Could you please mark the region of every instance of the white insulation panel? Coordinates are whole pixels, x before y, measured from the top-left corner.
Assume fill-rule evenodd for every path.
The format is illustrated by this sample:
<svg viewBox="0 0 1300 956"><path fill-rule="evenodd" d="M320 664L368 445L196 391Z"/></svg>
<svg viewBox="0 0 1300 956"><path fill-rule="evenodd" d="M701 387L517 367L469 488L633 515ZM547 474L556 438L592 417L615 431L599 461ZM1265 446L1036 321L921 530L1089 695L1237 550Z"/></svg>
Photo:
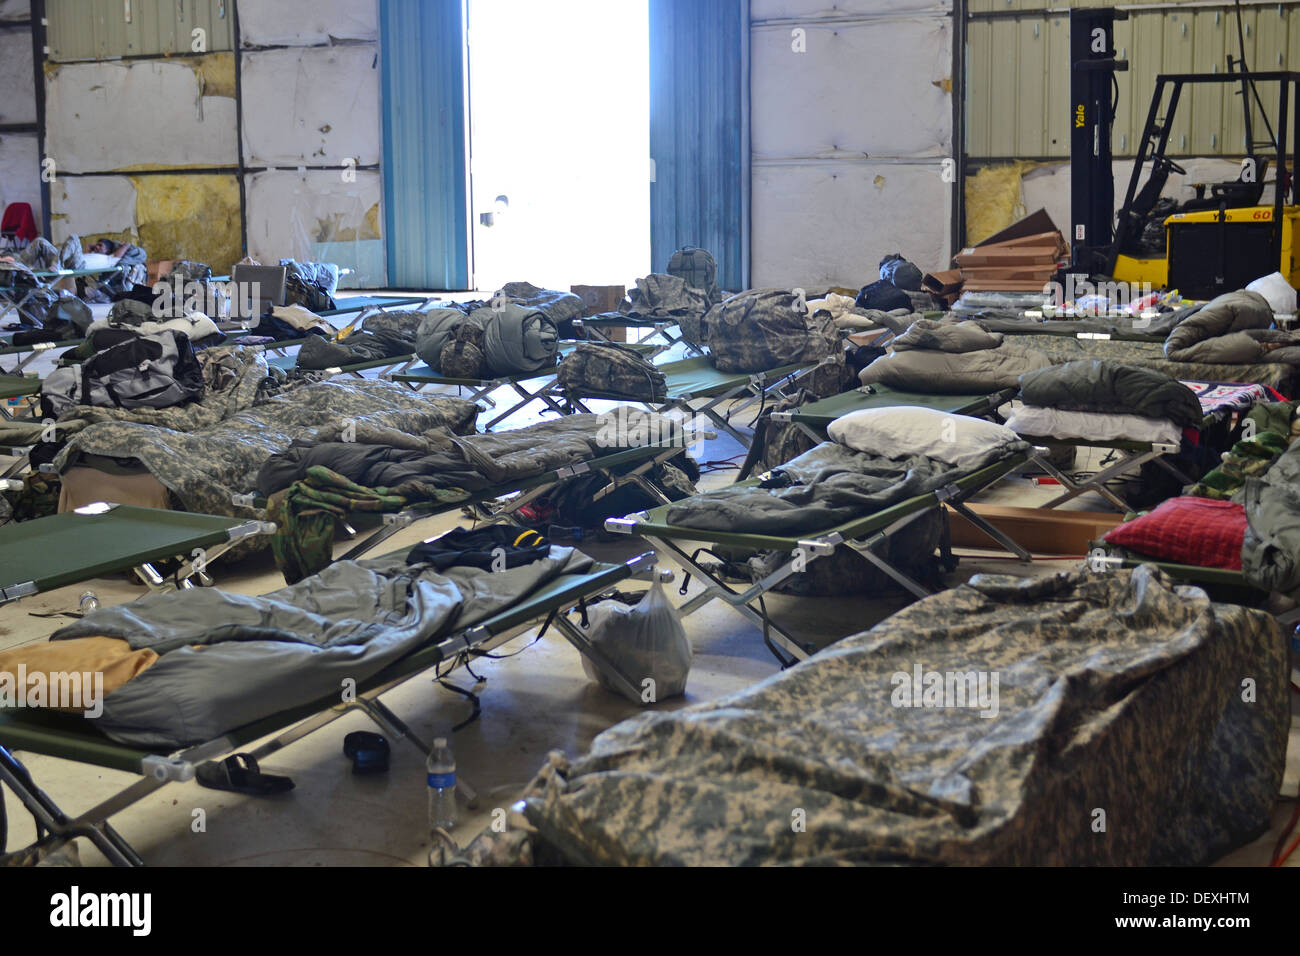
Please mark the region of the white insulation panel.
<svg viewBox="0 0 1300 956"><path fill-rule="evenodd" d="M361 44L335 47L274 50L246 53L242 57L242 82L245 156L249 166L340 165L349 157L361 165L378 164L380 137L380 84L377 45Z"/></svg>
<svg viewBox="0 0 1300 956"><path fill-rule="evenodd" d="M379 38L377 0L239 0L240 41L244 47L277 45L302 46L324 44L332 40L360 40L375 41Z"/></svg>
<svg viewBox="0 0 1300 956"><path fill-rule="evenodd" d="M137 193L130 179L120 176L62 177L51 183L52 232L56 241L62 241L69 233L81 236L120 232L125 229L135 229Z"/></svg>
<svg viewBox="0 0 1300 956"><path fill-rule="evenodd" d="M31 35L29 31L16 28L0 31L0 124L36 123L36 109Z"/></svg>
<svg viewBox="0 0 1300 956"><path fill-rule="evenodd" d="M339 171L320 170L301 173L290 171L268 171L248 176L246 189L249 255L263 262L277 262L281 258L311 259L312 244L339 241L340 235L357 235L356 229L364 231L367 212L382 199L382 185L379 173L372 171L356 172L356 182L343 182Z"/></svg>
<svg viewBox="0 0 1300 956"><path fill-rule="evenodd" d="M753 170L752 229L752 286L814 289L834 285L856 288L878 278L878 263L886 254L899 252L926 272L946 265L951 187L943 182L939 163L880 164L835 162L756 166Z"/></svg>
<svg viewBox="0 0 1300 956"><path fill-rule="evenodd" d="M30 0L0 0L0 21L17 21L30 19Z"/></svg>
<svg viewBox="0 0 1300 956"><path fill-rule="evenodd" d="M129 62L93 62L64 64L47 77L47 154L55 160L59 169L77 173L115 171L143 165L168 167L236 165L237 159L235 128L235 101L231 97L201 96L196 72L187 65L156 60Z"/></svg>
<svg viewBox="0 0 1300 956"><path fill-rule="evenodd" d="M755 158L833 158L947 156L951 144L952 97L939 85L951 76L951 25L947 19L931 18L880 21L854 24L809 24L805 27L756 29L751 34L752 143ZM796 28L806 31L802 39L791 35ZM793 49L806 44L806 53Z"/></svg>
<svg viewBox="0 0 1300 956"><path fill-rule="evenodd" d="M844 18L859 16L886 16L917 12L932 13L943 15L951 14L951 0L836 0L833 4L827 0L751 0L750 9L751 22L770 20Z"/></svg>
<svg viewBox="0 0 1300 956"><path fill-rule="evenodd" d="M41 203L40 172L37 136L33 134L0 134L0 208L14 202L26 202L31 205L38 227L41 221Z"/></svg>

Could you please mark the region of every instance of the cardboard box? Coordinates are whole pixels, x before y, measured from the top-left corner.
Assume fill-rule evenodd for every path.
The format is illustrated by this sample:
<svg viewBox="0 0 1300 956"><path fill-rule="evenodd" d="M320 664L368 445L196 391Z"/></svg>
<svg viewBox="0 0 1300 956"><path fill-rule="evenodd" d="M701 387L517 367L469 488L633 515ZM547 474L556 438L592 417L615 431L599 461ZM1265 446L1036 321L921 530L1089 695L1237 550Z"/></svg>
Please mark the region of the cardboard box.
<svg viewBox="0 0 1300 956"><path fill-rule="evenodd" d="M1038 509L1010 506L974 503L967 507L1033 554L1083 556L1087 554L1092 544L1122 522L1124 516L1113 513ZM999 547L986 535L957 512L948 510L952 546L987 549Z"/></svg>
<svg viewBox="0 0 1300 956"><path fill-rule="evenodd" d="M960 270L955 269L925 274L922 279L922 288L949 309L960 295L963 288L963 280Z"/></svg>
<svg viewBox="0 0 1300 956"><path fill-rule="evenodd" d="M1054 233L1060 236L1060 231L1045 210L1040 209L976 244L977 247L993 245L1046 233Z"/></svg>
<svg viewBox="0 0 1300 956"><path fill-rule="evenodd" d="M571 285L570 291L580 297L584 306L583 316L590 316L618 310L626 294L626 288L622 286ZM612 328L605 331L613 341L626 341L627 329Z"/></svg>
<svg viewBox="0 0 1300 956"><path fill-rule="evenodd" d="M146 262L147 278L147 282L151 287L168 274L175 264L175 260L154 260Z"/></svg>

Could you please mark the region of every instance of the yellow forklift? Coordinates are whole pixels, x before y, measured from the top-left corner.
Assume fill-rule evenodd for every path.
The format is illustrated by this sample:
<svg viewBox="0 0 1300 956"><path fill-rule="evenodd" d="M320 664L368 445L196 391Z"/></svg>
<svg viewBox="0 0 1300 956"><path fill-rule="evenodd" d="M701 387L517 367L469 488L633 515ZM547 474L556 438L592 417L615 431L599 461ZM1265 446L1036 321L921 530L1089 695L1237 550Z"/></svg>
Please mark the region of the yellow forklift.
<svg viewBox="0 0 1300 956"><path fill-rule="evenodd" d="M1300 73L1284 71L1249 73L1243 59L1228 58L1228 73L1159 75L1123 203L1111 233L1110 128L1115 103L1103 92L1115 69L1126 69L1128 64L1103 55L1090 60L1081 50L1074 63L1074 88L1091 90L1074 97L1075 130L1072 139L1072 172L1073 271L1107 275L1130 284L1176 289L1187 298L1211 298L1278 270L1294 286L1300 286L1296 231L1300 220L1291 167L1300 144L1300 129L1292 105L1300 106ZM1237 180L1194 185L1196 197L1181 202L1161 196L1171 173L1186 175L1186 170L1166 155L1172 124L1182 93L1190 85L1237 83L1245 118L1245 152ZM1258 88L1276 92L1276 127L1270 120ZM1256 141L1252 113L1257 104L1268 138ZM1261 204L1266 184L1274 186L1271 204ZM1110 34L1110 19L1085 25L1090 31L1101 25ZM1138 188L1146 163L1151 165L1147 181ZM1086 27L1072 16L1071 28ZM1105 16L1104 11L1089 11L1092 17Z"/></svg>

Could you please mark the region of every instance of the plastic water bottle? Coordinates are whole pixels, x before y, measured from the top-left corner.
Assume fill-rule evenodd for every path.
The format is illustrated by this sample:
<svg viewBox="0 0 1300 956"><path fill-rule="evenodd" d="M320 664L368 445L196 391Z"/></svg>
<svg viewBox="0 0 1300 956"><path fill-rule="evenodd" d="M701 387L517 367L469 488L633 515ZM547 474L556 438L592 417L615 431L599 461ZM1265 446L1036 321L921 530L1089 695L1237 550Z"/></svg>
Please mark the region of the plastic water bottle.
<svg viewBox="0 0 1300 956"><path fill-rule="evenodd" d="M428 809L429 827L431 831L438 828L449 830L455 826L457 809L455 800L456 774L454 755L445 737L434 740L427 763Z"/></svg>
<svg viewBox="0 0 1300 956"><path fill-rule="evenodd" d="M88 614L96 610L100 607L100 602L95 592L89 590L82 593L80 597L79 604L80 609L83 614Z"/></svg>

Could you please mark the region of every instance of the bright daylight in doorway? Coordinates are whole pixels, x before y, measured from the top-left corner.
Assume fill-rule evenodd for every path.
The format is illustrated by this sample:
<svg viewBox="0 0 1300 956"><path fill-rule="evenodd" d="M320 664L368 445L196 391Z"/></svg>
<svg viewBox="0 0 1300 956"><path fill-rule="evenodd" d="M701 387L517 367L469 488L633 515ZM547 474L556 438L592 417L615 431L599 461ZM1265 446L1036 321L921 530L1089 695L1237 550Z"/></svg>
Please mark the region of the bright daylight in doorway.
<svg viewBox="0 0 1300 956"><path fill-rule="evenodd" d="M527 0L469 0L470 49L471 189L473 208L473 285L487 291L517 279L561 290L574 283L626 284L649 271L649 86L647 10L646 0L560 0L545 4Z"/></svg>

